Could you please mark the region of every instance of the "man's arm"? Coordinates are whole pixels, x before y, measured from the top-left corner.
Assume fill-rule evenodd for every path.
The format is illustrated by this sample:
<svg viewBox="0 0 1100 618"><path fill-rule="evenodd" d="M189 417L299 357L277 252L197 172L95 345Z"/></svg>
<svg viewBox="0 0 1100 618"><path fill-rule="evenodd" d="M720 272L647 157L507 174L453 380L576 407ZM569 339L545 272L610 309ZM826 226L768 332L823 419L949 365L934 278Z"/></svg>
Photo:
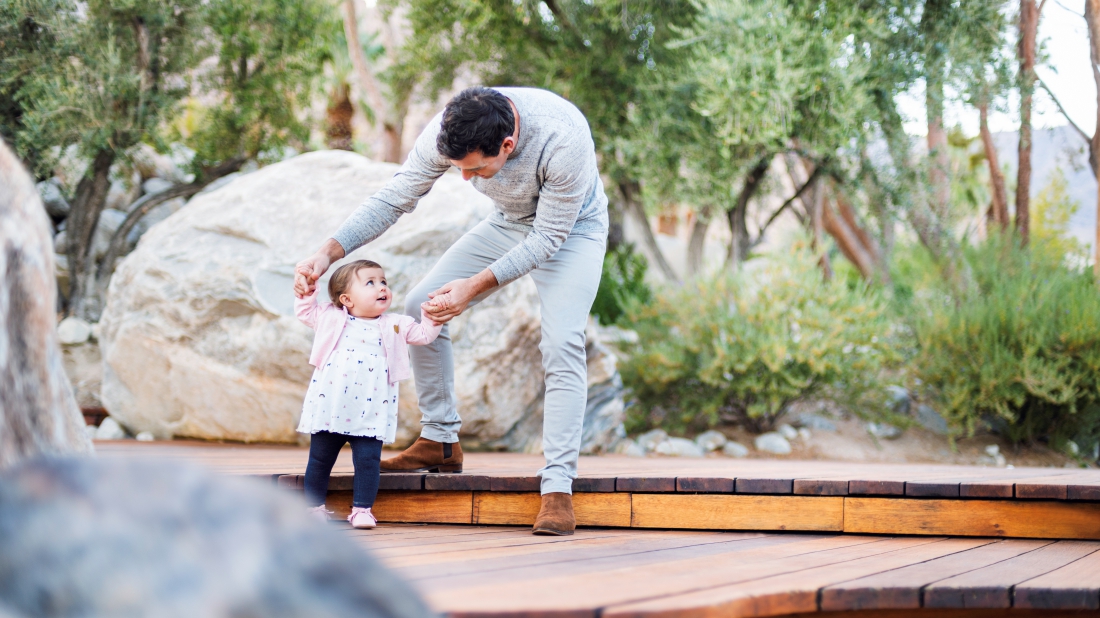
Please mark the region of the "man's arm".
<svg viewBox="0 0 1100 618"><path fill-rule="evenodd" d="M317 281L334 262L378 237L396 222L402 215L413 211L418 201L427 193L438 178L449 169L450 163L437 152L435 143L439 130L440 115L431 121L419 137L404 164L385 186L355 210L313 256L296 265L294 291L299 298L313 290Z"/></svg>

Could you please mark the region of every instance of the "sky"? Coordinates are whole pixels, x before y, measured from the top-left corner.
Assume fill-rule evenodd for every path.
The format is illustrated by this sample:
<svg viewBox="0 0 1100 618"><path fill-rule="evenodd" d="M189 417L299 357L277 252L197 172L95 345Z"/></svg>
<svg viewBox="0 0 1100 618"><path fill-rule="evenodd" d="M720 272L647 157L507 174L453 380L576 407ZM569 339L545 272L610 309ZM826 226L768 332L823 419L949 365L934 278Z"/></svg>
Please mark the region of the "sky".
<svg viewBox="0 0 1100 618"><path fill-rule="evenodd" d="M1096 116L1096 87L1090 67L1088 32L1082 15L1084 4L1083 0L1047 0L1041 17L1039 37L1048 60L1037 68L1038 75L1053 91L1079 127L1090 134L1094 131ZM926 134L923 85L898 98L899 107L907 119L906 131L914 135ZM1032 118L1033 127L1048 128L1067 125L1066 121L1045 92L1037 87ZM978 131L978 111L972 107L952 101L945 111L945 121L948 126L960 123L967 135L976 135ZM1019 124L1018 97L1008 101L1006 111L991 111L989 122L991 132L1016 131Z"/></svg>

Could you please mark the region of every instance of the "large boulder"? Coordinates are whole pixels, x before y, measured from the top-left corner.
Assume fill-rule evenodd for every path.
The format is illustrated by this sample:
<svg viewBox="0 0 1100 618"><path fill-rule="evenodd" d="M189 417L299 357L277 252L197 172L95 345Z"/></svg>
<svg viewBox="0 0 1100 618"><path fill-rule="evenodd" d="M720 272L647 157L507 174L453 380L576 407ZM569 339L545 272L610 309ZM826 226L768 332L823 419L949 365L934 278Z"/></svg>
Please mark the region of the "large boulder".
<svg viewBox="0 0 1100 618"><path fill-rule="evenodd" d="M311 369L308 359L313 333L293 316L292 274L295 263L315 250L365 198L379 189L399 168L338 150L305 154L240 177L222 188L195 196L187 206L151 229L121 264L111 282L100 334L104 363L102 401L111 414L133 432L149 431L159 438L177 437L292 443ZM450 324L456 359L456 381L464 438L472 443L535 450L531 434L539 431L543 386L539 340L540 324L537 294L531 278L521 278ZM378 239L344 259L370 258L383 264L395 293L394 308L403 307L404 296L453 242L492 211L491 202L456 175L446 173L411 213ZM595 340L590 344L591 381L602 397L585 426L588 451L613 438L622 412L612 361ZM420 433L415 389L411 380L402 383L398 443L408 443Z"/></svg>

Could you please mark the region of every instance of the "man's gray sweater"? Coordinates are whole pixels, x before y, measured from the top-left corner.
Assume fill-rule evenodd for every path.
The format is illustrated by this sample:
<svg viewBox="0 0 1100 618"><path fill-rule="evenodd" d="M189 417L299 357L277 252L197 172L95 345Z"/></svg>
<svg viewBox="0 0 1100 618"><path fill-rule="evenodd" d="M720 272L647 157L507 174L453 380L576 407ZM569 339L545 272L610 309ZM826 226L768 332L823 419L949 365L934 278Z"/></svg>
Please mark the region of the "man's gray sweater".
<svg viewBox="0 0 1100 618"><path fill-rule="evenodd" d="M489 219L502 227L528 232L526 239L489 267L501 286L528 273L554 255L570 233L606 237L608 226L607 201L597 167L594 145L586 119L574 105L551 92L528 88L496 88L514 104L519 114L520 127L517 146L500 171L490 179L475 177L471 180L475 189L492 199L496 209ZM350 215L333 236L348 253L375 239L396 222L401 215L413 211L419 199L428 193L435 181L452 166L437 150L436 141L442 118L441 113L432 120L418 138L406 161L391 180Z"/></svg>

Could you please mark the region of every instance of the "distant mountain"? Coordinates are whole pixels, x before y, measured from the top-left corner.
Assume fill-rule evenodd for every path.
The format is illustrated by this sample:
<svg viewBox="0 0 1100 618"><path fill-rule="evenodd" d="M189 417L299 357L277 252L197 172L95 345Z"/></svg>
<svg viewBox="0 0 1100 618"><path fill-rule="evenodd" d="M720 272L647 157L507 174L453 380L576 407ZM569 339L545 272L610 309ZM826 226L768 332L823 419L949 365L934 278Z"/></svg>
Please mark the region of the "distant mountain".
<svg viewBox="0 0 1100 618"><path fill-rule="evenodd" d="M1091 248L1095 240L1097 209L1097 183L1089 168L1087 144L1070 126L1049 129L1033 130L1031 196L1035 195L1046 186L1054 169L1061 168L1067 180L1069 193L1080 205L1070 223L1069 233ZM994 140L1002 166L1007 166L1011 171L1006 180L1014 184L1017 162L1018 132L994 133ZM1010 193L1009 198L1010 210L1014 201L1014 194Z"/></svg>

